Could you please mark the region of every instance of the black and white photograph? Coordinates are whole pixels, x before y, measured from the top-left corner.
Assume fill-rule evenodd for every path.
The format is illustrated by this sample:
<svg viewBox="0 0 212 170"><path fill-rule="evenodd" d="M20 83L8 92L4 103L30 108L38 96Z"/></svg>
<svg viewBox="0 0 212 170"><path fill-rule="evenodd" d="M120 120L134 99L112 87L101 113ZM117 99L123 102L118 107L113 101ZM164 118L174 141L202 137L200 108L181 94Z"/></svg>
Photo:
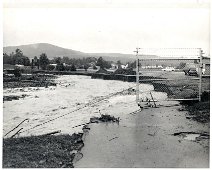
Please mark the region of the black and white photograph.
<svg viewBox="0 0 212 170"><path fill-rule="evenodd" d="M210 6L210 0L65 0L2 0L2 52L3 56L2 65L3 74L2 79L2 129L2 168L148 168L210 168L210 162L210 35Z"/></svg>

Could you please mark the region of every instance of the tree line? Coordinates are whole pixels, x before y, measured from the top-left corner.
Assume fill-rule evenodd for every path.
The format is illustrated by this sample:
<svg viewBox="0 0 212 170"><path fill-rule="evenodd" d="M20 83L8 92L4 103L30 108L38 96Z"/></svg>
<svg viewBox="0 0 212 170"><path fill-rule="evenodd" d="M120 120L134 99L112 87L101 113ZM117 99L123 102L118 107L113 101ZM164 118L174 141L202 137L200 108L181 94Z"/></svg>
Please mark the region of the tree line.
<svg viewBox="0 0 212 170"><path fill-rule="evenodd" d="M30 62L30 59L26 56L23 53L20 49L16 49L15 51L8 55L7 53L3 53L3 64L8 64L15 65L17 64L27 66L35 67L39 69L46 70L54 70L55 66L50 64L56 64L56 70L61 71L70 71L68 70L74 71L78 68L79 69L83 69L87 70L88 68L92 66L94 68L92 69L97 69L96 66L100 66L102 68L111 68L112 61L107 61L100 57L98 59L94 57L78 58L70 58L65 56L63 57L54 57L56 58L50 60L45 53L42 53L39 57L35 56Z"/></svg>

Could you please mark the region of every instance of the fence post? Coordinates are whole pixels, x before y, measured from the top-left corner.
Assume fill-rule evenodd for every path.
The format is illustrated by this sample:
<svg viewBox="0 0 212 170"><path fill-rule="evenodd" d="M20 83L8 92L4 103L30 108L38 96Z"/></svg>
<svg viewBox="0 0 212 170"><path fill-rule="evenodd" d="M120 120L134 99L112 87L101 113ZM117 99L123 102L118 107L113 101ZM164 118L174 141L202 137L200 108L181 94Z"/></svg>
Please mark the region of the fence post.
<svg viewBox="0 0 212 170"><path fill-rule="evenodd" d="M202 70L203 66L202 59L202 51L200 47L199 52L200 57L199 66L199 101L201 101L202 89Z"/></svg>
<svg viewBox="0 0 212 170"><path fill-rule="evenodd" d="M136 51L133 52L136 52L136 103L139 103L139 63L138 54L138 50L141 48L136 48Z"/></svg>

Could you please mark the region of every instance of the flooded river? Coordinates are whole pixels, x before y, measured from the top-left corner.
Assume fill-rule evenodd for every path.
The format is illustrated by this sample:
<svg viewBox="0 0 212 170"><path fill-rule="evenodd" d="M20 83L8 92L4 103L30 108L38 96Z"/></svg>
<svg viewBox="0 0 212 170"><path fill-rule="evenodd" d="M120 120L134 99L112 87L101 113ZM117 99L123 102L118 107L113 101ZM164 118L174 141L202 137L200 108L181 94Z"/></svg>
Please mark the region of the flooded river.
<svg viewBox="0 0 212 170"><path fill-rule="evenodd" d="M100 114L108 114L116 116L119 114L127 114L132 111L130 104L135 104L135 94L115 95L100 103L81 109L86 104L109 94L118 92L131 87L135 87L135 83L124 82L120 81L108 80L92 79L88 76L66 75L68 76L60 76L55 80L58 86L49 88L39 87L34 88L30 87L9 89L3 89L4 96L14 95L18 96L25 95L27 96L18 100L5 101L3 105L3 131L4 135L19 124L19 123L25 119L30 120L24 122L16 131L23 127L21 136L38 135L48 133L59 130L63 133L69 134L81 132L83 127L78 125L89 122L90 118L93 116L100 116ZM154 90L152 85L145 84L141 84L139 89L143 92L140 96L144 98L149 95L149 91ZM167 98L166 94L158 92L152 92L155 99ZM115 110L117 103L121 103L125 104L124 109Z"/></svg>

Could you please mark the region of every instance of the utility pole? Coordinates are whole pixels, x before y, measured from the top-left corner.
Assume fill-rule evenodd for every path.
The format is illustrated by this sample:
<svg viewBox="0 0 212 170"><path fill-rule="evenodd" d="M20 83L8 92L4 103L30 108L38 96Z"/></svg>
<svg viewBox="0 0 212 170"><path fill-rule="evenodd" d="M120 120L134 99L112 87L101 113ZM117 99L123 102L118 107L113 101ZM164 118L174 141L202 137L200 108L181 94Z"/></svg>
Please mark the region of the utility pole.
<svg viewBox="0 0 212 170"><path fill-rule="evenodd" d="M136 54L136 103L139 104L139 64L138 53L140 48L136 48L136 51L134 51Z"/></svg>
<svg viewBox="0 0 212 170"><path fill-rule="evenodd" d="M202 67L203 69L202 56L203 52L200 47L199 52L200 58L199 62L200 60L199 65L199 80L200 78L199 83L199 101L201 101L202 89Z"/></svg>

